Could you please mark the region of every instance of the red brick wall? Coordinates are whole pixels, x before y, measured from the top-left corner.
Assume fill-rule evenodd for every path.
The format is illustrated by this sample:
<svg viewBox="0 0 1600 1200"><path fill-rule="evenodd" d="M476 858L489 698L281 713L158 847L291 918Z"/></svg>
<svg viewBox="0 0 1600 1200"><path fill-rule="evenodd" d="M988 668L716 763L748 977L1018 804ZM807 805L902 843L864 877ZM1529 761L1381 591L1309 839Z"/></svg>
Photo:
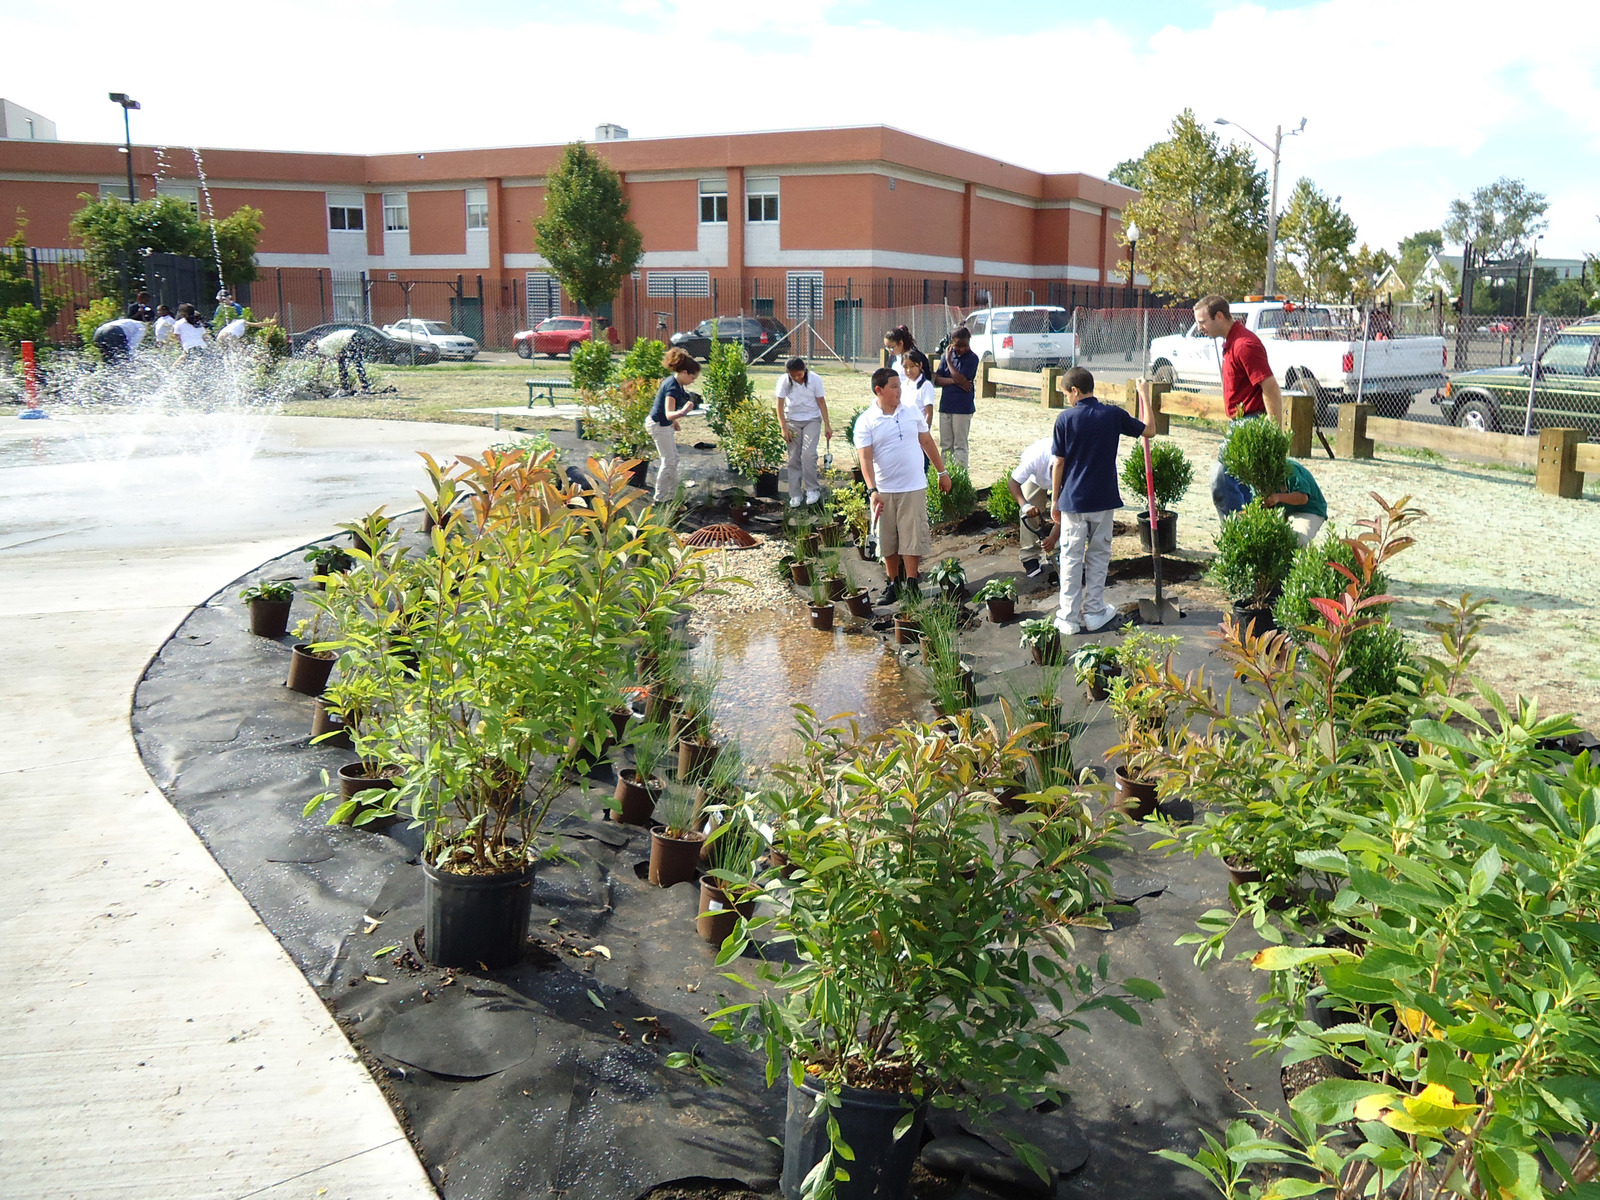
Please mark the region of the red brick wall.
<svg viewBox="0 0 1600 1200"><path fill-rule="evenodd" d="M409 193L410 223L411 227L410 250L413 255L430 254L464 254L466 250L465 198L464 190L414 191Z"/></svg>

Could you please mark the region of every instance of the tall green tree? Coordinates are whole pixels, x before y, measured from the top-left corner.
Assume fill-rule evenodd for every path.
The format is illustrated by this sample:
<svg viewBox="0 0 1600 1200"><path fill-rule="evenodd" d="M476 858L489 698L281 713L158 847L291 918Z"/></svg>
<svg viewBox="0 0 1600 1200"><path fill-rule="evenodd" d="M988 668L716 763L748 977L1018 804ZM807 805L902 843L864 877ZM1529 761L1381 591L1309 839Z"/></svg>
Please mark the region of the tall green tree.
<svg viewBox="0 0 1600 1200"><path fill-rule="evenodd" d="M1279 245L1289 267L1289 287L1307 300L1330 301L1342 300L1352 292L1353 254L1357 231L1354 220L1342 210L1337 199L1324 194L1307 178L1301 177L1292 190L1278 225Z"/></svg>
<svg viewBox="0 0 1600 1200"><path fill-rule="evenodd" d="M571 297L591 312L615 297L623 282L643 258L643 237L629 216L630 208L619 175L580 141L567 146L557 167L548 175L544 212L535 222L536 246Z"/></svg>
<svg viewBox="0 0 1600 1200"><path fill-rule="evenodd" d="M131 266L137 276L140 255L151 252L184 255L213 260L212 222L202 219L185 201L171 196L129 202L111 197L99 199L83 194L84 205L71 219L70 230L86 251L89 267L105 296L120 295L123 270ZM216 251L220 251L223 281L232 286L256 279L255 248L262 230L261 211L244 205L216 223Z"/></svg>
<svg viewBox="0 0 1600 1200"><path fill-rule="evenodd" d="M1527 251L1534 238L1549 227L1544 215L1549 206L1546 196L1527 187L1524 181L1503 176L1493 183L1476 189L1468 201L1458 198L1450 202L1448 218L1442 228L1443 235L1456 245L1471 240L1476 249L1492 258L1509 257Z"/></svg>
<svg viewBox="0 0 1600 1200"><path fill-rule="evenodd" d="M1187 108L1173 122L1166 139L1149 147L1141 157L1116 167L1117 181L1140 188L1141 195L1124 210L1124 227L1135 222L1140 230L1136 264L1156 288L1195 298L1213 292L1235 297L1259 289L1264 273L1268 207L1267 180L1248 148L1227 143L1201 125ZM1129 263L1123 259L1118 268L1126 272Z"/></svg>

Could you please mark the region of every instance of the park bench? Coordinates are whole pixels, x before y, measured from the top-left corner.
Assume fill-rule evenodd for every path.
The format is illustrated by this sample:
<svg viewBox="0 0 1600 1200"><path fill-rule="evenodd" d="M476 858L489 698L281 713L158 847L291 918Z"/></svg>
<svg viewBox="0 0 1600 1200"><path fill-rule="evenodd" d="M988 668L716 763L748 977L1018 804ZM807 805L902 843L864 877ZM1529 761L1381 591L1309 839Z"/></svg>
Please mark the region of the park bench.
<svg viewBox="0 0 1600 1200"><path fill-rule="evenodd" d="M542 390L545 399L551 407L555 407L555 392L559 390L572 391L574 386L570 381L550 378L544 379L529 379L525 380L528 391L528 400L527 407L531 409L534 404L537 393Z"/></svg>

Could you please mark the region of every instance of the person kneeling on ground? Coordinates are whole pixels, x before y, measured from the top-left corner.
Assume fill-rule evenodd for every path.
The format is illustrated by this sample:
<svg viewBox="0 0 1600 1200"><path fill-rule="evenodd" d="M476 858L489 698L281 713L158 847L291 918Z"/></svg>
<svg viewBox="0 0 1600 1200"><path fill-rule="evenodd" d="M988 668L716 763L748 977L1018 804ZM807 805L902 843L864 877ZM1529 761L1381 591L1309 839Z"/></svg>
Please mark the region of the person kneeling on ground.
<svg viewBox="0 0 1600 1200"><path fill-rule="evenodd" d="M1265 507L1282 507L1297 535L1300 546L1304 547L1313 541L1328 518L1326 501L1309 469L1295 459L1288 459L1285 490L1263 498Z"/></svg>
<svg viewBox="0 0 1600 1200"><path fill-rule="evenodd" d="M1117 453L1120 436L1149 437L1148 425L1119 408L1102 404L1094 394L1094 377L1086 368L1076 367L1068 370L1061 381L1067 390L1067 406L1056 419L1053 435L1053 519L1061 530L1060 593L1055 625L1066 636L1101 630L1116 620L1117 610L1104 602L1104 590L1111 557L1114 511L1123 504L1117 485ZM1140 381L1141 411L1149 412L1147 390Z"/></svg>
<svg viewBox="0 0 1600 1200"><path fill-rule="evenodd" d="M879 545L889 581L877 604L886 606L905 596L920 596L919 563L932 550L932 536L927 514L927 482L922 460L925 453L937 469L939 490L948 492L952 484L941 455L920 412L914 406L901 403L900 378L893 368L881 367L870 377L876 402L862 411L854 426L853 437L870 500L871 517L877 524Z"/></svg>
<svg viewBox="0 0 1600 1200"><path fill-rule="evenodd" d="M832 433L822 377L809 370L803 358L794 357L787 362L784 375L778 380L775 391L777 414L784 439L789 446L788 475L791 508L814 503L821 499L817 463L818 435L831 440Z"/></svg>
<svg viewBox="0 0 1600 1200"><path fill-rule="evenodd" d="M356 330L347 328L334 331L309 344L306 351L318 356L317 377L319 383L324 365L329 360L336 360L341 393L353 394L350 384L348 364L353 361L363 392L371 392L371 385L365 370L360 340Z"/></svg>
<svg viewBox="0 0 1600 1200"><path fill-rule="evenodd" d="M1020 508L1019 541L1023 572L1030 578L1038 578L1048 568L1041 559L1055 550L1060 537L1059 523L1052 526L1040 542L1052 483L1052 450L1053 436L1047 436L1034 442L1023 450L1017 467L1006 480L1006 485Z"/></svg>

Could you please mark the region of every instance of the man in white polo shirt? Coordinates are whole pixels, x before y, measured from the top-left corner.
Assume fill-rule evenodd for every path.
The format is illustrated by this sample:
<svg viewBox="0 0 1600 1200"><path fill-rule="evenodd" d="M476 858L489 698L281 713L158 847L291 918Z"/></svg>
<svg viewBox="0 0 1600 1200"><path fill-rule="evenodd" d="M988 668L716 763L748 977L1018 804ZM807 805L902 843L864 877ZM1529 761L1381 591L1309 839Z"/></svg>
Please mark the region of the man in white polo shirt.
<svg viewBox="0 0 1600 1200"><path fill-rule="evenodd" d="M1046 436L1032 443L1023 450L1017 467L1006 480L1007 487L1018 504L1020 512L1019 545L1024 572L1030 577L1038 577L1048 570L1041 557L1054 551L1060 535L1059 526L1051 526L1041 543L1040 530L1046 527L1052 481L1052 436Z"/></svg>
<svg viewBox="0 0 1600 1200"><path fill-rule="evenodd" d="M950 491L951 481L938 448L921 413L913 406L901 404L900 379L893 368L878 368L871 379L875 402L857 417L852 435L871 502L871 515L877 523L879 545L889 581L877 604L886 606L907 595L919 596L919 561L933 549L927 513L926 478L922 459L925 454L938 471L938 486L942 492Z"/></svg>

